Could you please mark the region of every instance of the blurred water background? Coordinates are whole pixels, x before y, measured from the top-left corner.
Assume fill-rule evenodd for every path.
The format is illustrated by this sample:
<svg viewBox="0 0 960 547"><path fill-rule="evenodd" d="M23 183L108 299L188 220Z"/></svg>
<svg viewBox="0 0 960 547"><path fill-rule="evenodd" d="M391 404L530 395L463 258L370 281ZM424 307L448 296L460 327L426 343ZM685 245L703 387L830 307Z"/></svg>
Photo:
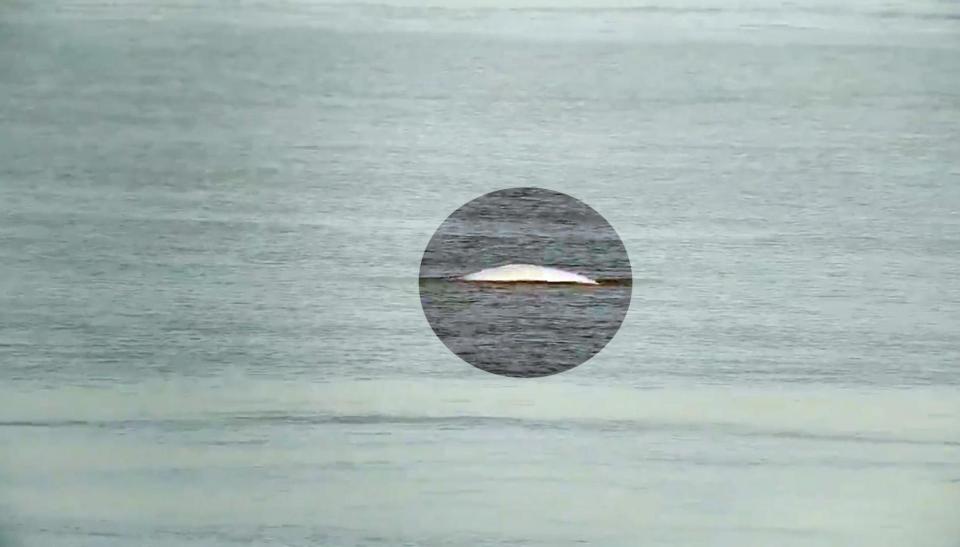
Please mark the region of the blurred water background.
<svg viewBox="0 0 960 547"><path fill-rule="evenodd" d="M0 519L16 546L436 545L957 546L960 539L960 83L960 7L955 1L617 1L604 4L556 0L347 3L335 2L163 2L51 0L0 4ZM620 332L598 357L566 373L540 379L507 379L472 368L451 355L428 327L419 302L417 277L422 251L448 213L482 193L514 186L540 186L568 193L590 204L616 228L630 253L634 278L632 307Z"/></svg>

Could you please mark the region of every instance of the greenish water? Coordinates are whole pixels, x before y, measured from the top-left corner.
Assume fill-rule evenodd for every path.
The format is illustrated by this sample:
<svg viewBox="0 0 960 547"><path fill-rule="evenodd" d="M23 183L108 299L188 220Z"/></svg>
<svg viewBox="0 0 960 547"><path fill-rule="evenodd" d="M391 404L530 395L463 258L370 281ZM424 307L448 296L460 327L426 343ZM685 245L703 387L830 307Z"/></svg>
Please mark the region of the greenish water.
<svg viewBox="0 0 960 547"><path fill-rule="evenodd" d="M489 2L430 7L423 4L94 2L5 3L0 13L0 521L17 544L46 546L411 545L773 545L956 546L960 476L960 193L958 9L950 2L642 4L605 8L568 4L517 9ZM483 193L521 185L565 191L596 209L622 237L633 268L633 302L619 333L597 357L566 373L539 379L500 378L463 364L435 337L422 313L417 280L422 253L434 231L454 209Z"/></svg>

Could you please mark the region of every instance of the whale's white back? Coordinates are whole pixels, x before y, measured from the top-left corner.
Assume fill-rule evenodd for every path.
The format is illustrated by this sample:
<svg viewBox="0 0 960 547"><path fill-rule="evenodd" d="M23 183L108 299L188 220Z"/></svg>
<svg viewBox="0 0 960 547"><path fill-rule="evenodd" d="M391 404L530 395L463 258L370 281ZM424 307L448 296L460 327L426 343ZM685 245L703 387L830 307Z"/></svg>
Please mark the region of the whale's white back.
<svg viewBox="0 0 960 547"><path fill-rule="evenodd" d="M536 282L561 283L598 284L595 280L576 273L554 268L528 264L510 264L503 266L481 270L464 276L463 280L470 281L505 282Z"/></svg>

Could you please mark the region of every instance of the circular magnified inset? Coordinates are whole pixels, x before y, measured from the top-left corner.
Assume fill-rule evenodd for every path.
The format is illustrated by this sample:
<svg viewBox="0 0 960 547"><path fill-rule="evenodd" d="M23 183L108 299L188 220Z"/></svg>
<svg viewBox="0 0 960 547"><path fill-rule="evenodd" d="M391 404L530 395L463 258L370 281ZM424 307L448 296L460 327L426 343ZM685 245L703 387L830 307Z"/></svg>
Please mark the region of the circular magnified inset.
<svg viewBox="0 0 960 547"><path fill-rule="evenodd" d="M472 200L452 213L433 235L423 255L420 270L420 300L430 326L445 345L466 362L488 372L511 377L541 377L563 372L584 363L604 348L618 330L629 308L632 289L632 272L626 249L612 226L588 205L564 193L538 188L526 187L496 191Z"/></svg>

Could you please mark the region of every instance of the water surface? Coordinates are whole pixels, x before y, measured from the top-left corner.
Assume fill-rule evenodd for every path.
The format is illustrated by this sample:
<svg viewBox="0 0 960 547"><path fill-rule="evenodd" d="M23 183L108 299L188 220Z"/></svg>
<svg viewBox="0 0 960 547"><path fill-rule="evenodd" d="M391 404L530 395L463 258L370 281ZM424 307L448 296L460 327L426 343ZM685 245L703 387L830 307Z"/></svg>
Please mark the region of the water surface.
<svg viewBox="0 0 960 547"><path fill-rule="evenodd" d="M612 4L460 2L439 7L423 3L87 2L4 3L0 20L0 521L23 546L403 545L877 545L955 547L960 496L960 339L960 140L957 8L951 2L729 2ZM561 375L521 380L490 375L456 359L433 334L420 307L418 273L422 251L450 211L482 193L524 185L550 188L581 198L615 226L632 260L634 301L619 333L596 358Z"/></svg>

